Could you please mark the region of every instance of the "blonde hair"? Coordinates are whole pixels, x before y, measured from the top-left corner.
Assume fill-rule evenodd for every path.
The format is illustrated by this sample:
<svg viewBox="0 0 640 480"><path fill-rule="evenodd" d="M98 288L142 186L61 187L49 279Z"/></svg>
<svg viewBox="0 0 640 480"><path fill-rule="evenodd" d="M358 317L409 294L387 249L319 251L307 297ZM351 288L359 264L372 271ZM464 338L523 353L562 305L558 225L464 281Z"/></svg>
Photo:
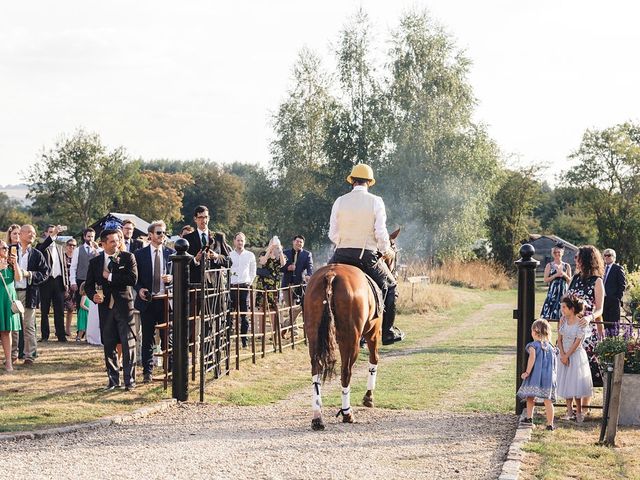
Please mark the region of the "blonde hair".
<svg viewBox="0 0 640 480"><path fill-rule="evenodd" d="M533 323L531 328L533 332L540 336L541 340L550 341L551 328L549 322L545 319L536 319Z"/></svg>

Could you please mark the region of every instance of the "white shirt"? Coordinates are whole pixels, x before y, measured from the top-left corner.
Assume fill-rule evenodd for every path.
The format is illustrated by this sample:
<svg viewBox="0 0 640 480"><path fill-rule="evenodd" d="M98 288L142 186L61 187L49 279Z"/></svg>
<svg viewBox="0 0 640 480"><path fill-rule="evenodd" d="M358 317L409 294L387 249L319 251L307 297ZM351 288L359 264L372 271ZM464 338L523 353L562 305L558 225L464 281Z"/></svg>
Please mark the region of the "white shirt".
<svg viewBox="0 0 640 480"><path fill-rule="evenodd" d="M28 260L30 247L27 248L26 251L22 252L22 248L20 244L18 246L18 260L19 266L24 273L28 270ZM23 289L27 288L28 280L23 274L23 279L20 281L15 281L15 288Z"/></svg>
<svg viewBox="0 0 640 480"><path fill-rule="evenodd" d="M202 235L204 234L207 241L208 243L209 235L209 230L201 230L197 229L198 237L201 242L202 242ZM206 243L205 245L202 246L206 246Z"/></svg>
<svg viewBox="0 0 640 480"><path fill-rule="evenodd" d="M380 252L386 252L390 247L389 235L386 226L386 210L382 198L378 196L372 195L374 198L374 213L375 217L374 228L374 235ZM337 224L338 211L340 207L340 196L334 203L331 211L329 232L328 236L335 246L338 244L340 236ZM363 191L368 192L368 188L363 185L358 185L352 188L355 191Z"/></svg>
<svg viewBox="0 0 640 480"><path fill-rule="evenodd" d="M252 284L256 274L256 259L254 254L248 250L244 250L239 254L236 249L233 249L230 254L230 258L232 259L231 274L231 278L230 282L232 285L241 284Z"/></svg>
<svg viewBox="0 0 640 480"><path fill-rule="evenodd" d="M165 262L163 252L163 247L161 246L157 248L150 244L151 259L152 271L152 280L156 271L154 271L155 265L155 260L156 251L157 249L160 261L160 275L161 277L165 274L166 270ZM164 283L161 278L160 285L160 292L153 292L151 293L164 294L165 292Z"/></svg>
<svg viewBox="0 0 640 480"><path fill-rule="evenodd" d="M50 277L55 278L62 275L60 264L60 259L57 247L55 243L55 236L52 239L52 244L47 248L49 249L52 261L51 273Z"/></svg>

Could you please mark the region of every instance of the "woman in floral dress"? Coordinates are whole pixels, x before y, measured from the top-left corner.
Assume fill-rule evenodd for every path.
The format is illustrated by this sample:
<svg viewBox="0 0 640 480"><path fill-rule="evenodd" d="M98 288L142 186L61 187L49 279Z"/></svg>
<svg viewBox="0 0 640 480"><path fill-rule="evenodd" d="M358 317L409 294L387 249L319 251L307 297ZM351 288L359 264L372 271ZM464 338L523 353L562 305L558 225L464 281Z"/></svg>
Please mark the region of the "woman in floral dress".
<svg viewBox="0 0 640 480"><path fill-rule="evenodd" d="M578 273L574 276L568 289L568 293L572 293L582 299L585 303L583 319L591 325L590 334L586 335L583 343L589 362L594 387L603 386L602 375L598 359L595 350L596 345L604 336L604 328L601 322L605 293L602 277L604 270L602 256L596 247L589 245L580 247L576 256L576 269ZM582 401L583 409L589 407L591 397L584 397Z"/></svg>
<svg viewBox="0 0 640 480"><path fill-rule="evenodd" d="M266 251L261 252L258 262L256 289L256 306L261 309L264 308L265 290L276 290L280 287L281 275L281 269L286 263L286 257L284 256L282 246L277 236L274 236L270 241ZM268 306L274 312L277 308L278 292L274 291L266 293L266 297Z"/></svg>
<svg viewBox="0 0 640 480"><path fill-rule="evenodd" d="M547 264L544 271L544 281L549 284L546 300L545 299L540 316L545 319L552 320L557 320L561 317L560 304L562 298L566 292L568 283L571 279L571 266L561 260L564 252L564 245L561 243L557 243L552 250L553 261Z"/></svg>

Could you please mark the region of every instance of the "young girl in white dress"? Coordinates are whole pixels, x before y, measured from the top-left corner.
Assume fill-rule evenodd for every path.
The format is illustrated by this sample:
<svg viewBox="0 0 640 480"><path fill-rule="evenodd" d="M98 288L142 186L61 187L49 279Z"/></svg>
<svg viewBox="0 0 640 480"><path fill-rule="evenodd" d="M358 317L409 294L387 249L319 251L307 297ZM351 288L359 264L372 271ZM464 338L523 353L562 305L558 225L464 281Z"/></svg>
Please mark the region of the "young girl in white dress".
<svg viewBox="0 0 640 480"><path fill-rule="evenodd" d="M581 398L592 396L593 384L587 354L583 346L583 342L586 332L585 328L580 326L580 319L578 315L584 310L584 301L573 294L568 294L561 299L561 316L558 332L558 343L559 357L557 377L557 394L561 397L565 398L567 406L567 414L565 419L574 419L579 423L583 422L584 418L582 411ZM573 404L575 400L576 412L573 411Z"/></svg>

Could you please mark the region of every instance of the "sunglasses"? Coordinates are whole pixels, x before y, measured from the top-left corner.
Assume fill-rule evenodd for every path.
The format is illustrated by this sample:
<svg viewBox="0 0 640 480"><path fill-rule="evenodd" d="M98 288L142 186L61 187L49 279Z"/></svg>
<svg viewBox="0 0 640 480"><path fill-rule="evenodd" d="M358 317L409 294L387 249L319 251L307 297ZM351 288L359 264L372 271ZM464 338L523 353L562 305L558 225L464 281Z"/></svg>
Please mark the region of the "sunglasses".
<svg viewBox="0 0 640 480"><path fill-rule="evenodd" d="M608 253L604 254L604 257L610 257L613 255L611 254Z"/></svg>
<svg viewBox="0 0 640 480"><path fill-rule="evenodd" d="M75 247L78 245L75 243L71 243L67 244L67 246Z"/></svg>
<svg viewBox="0 0 640 480"><path fill-rule="evenodd" d="M164 235L167 233L164 231L158 231L154 232L155 234L161 236L159 235Z"/></svg>

